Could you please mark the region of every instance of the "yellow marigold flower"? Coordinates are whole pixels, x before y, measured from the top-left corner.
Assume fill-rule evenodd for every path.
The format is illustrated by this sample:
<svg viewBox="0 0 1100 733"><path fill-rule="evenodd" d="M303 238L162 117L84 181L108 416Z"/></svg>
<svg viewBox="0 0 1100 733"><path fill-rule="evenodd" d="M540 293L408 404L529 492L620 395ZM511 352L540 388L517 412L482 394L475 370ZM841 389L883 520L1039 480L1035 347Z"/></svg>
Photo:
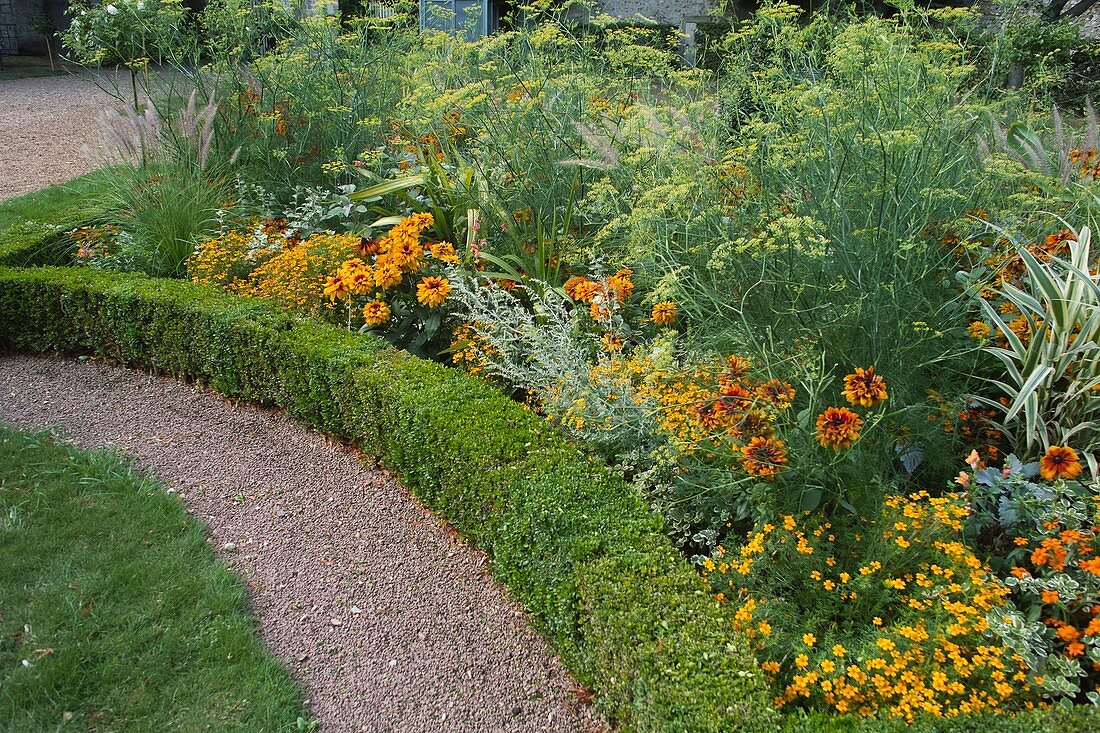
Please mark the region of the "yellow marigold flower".
<svg viewBox="0 0 1100 733"><path fill-rule="evenodd" d="M403 276L401 269L398 265L383 257L379 257L374 271L376 285L383 290L394 287L402 282Z"/></svg>
<svg viewBox="0 0 1100 733"><path fill-rule="evenodd" d="M772 633L772 627L769 623L765 621L761 621L757 627L759 631L762 635L767 636Z"/></svg>
<svg viewBox="0 0 1100 733"><path fill-rule="evenodd" d="M363 312L363 317L366 323L370 327L375 327L389 321L391 317L391 310L388 304L384 301L376 299L367 303L364 307Z"/></svg>
<svg viewBox="0 0 1100 733"><path fill-rule="evenodd" d="M615 334L609 333L604 333L601 338L601 344L604 350L612 353L621 351L623 347L623 339Z"/></svg>
<svg viewBox="0 0 1100 733"><path fill-rule="evenodd" d="M882 626L883 622L881 618L876 616L872 620L873 625L878 626Z"/></svg>
<svg viewBox="0 0 1100 733"><path fill-rule="evenodd" d="M856 368L855 372L844 377L845 388L843 394L851 404L866 407L872 407L876 404L887 399L888 395L885 383L881 376L876 375L873 366L866 369Z"/></svg>
<svg viewBox="0 0 1100 733"><path fill-rule="evenodd" d="M846 654L846 648L842 645L838 644L833 646L832 652L834 656L839 657L844 657Z"/></svg>
<svg viewBox="0 0 1100 733"><path fill-rule="evenodd" d="M782 440L768 438L757 436L741 448L743 468L748 474L769 480L782 471L782 467L788 462L787 454Z"/></svg>
<svg viewBox="0 0 1100 733"><path fill-rule="evenodd" d="M448 242L439 242L431 245L430 250L432 257L446 263L454 264L459 261L454 245Z"/></svg>
<svg viewBox="0 0 1100 733"><path fill-rule="evenodd" d="M1054 480L1060 478L1074 479L1082 473L1082 465L1076 453L1072 448L1059 446L1051 446L1040 461L1041 473L1042 477L1047 480Z"/></svg>
<svg viewBox="0 0 1100 733"><path fill-rule="evenodd" d="M808 666L809 662L809 657L805 654L800 654L795 657L794 663L796 667L802 669Z"/></svg>
<svg viewBox="0 0 1100 733"><path fill-rule="evenodd" d="M829 407L816 420L817 440L823 447L838 450L842 448L849 448L859 437L864 422L855 412L845 407Z"/></svg>
<svg viewBox="0 0 1100 733"><path fill-rule="evenodd" d="M796 522L792 515L786 515L782 517L784 529L788 531L794 531L796 528Z"/></svg>
<svg viewBox="0 0 1100 733"><path fill-rule="evenodd" d="M826 580L823 584L824 590L832 592L836 587L835 582L831 580Z"/></svg>
<svg viewBox="0 0 1100 733"><path fill-rule="evenodd" d="M437 307L443 303L451 290L449 282L446 278L430 276L422 278L417 287L417 300L424 305L430 308Z"/></svg>
<svg viewBox="0 0 1100 733"><path fill-rule="evenodd" d="M823 672L830 674L834 672L836 668L836 666L834 662L830 660L825 660L821 662L821 668Z"/></svg>
<svg viewBox="0 0 1100 733"><path fill-rule="evenodd" d="M810 647L813 647L817 640L816 636L811 633L805 633L802 638L803 643Z"/></svg>
<svg viewBox="0 0 1100 733"><path fill-rule="evenodd" d="M968 326L967 331L972 338L979 339L987 339L991 334L992 330L989 325L982 321L975 321Z"/></svg>
<svg viewBox="0 0 1100 733"><path fill-rule="evenodd" d="M896 648L896 644L891 640L887 638L881 638L876 641L877 646L885 651L890 651Z"/></svg>
<svg viewBox="0 0 1100 733"><path fill-rule="evenodd" d="M654 305L652 311L652 319L655 324L662 326L670 326L678 319L678 309L675 303L671 301L664 301Z"/></svg>
<svg viewBox="0 0 1100 733"><path fill-rule="evenodd" d="M334 275L327 277L324 289L324 295L333 301L347 297L350 292L347 284L339 272Z"/></svg>

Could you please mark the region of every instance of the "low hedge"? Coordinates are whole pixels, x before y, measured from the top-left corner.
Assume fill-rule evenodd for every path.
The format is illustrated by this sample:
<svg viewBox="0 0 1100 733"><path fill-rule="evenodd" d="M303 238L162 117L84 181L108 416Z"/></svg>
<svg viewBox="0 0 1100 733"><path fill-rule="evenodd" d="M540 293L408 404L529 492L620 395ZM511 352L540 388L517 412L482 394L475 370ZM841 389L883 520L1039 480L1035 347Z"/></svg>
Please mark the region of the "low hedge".
<svg viewBox="0 0 1100 733"><path fill-rule="evenodd" d="M225 394L282 406L299 420L379 455L424 502L441 512L461 533L490 554L496 574L527 609L579 679L596 691L599 709L626 729L644 731L779 730L779 720L751 655L696 575L662 532L662 522L633 490L599 462L579 453L542 421L483 382L335 327L282 314L263 301L244 299L191 283L98 272L87 268L0 268L0 347L45 352L83 352L198 380Z"/></svg>

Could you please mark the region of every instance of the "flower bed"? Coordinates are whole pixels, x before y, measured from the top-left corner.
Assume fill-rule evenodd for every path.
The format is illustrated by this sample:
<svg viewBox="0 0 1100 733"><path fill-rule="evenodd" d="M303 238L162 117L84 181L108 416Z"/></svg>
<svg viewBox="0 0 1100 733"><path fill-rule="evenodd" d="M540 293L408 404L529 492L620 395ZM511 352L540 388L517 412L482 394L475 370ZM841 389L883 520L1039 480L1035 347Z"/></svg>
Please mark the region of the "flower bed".
<svg viewBox="0 0 1100 733"><path fill-rule="evenodd" d="M263 300L241 298L200 284L60 267L13 268L0 266L0 348L89 353L202 381L222 393L285 407L295 417L329 434L351 440L395 468L407 486L492 557L494 571L532 615L580 681L594 689L599 708L626 730L709 731L756 730L842 731L847 730L1092 731L1098 719L1093 708L1043 710L1017 716L965 716L952 723L831 716L776 713L765 678L745 641L663 533L662 522L635 492L599 462L574 450L545 422L478 379L394 350L381 341L309 320L296 319ZM4 263L66 258L47 237L10 237L5 233L0 244Z"/></svg>

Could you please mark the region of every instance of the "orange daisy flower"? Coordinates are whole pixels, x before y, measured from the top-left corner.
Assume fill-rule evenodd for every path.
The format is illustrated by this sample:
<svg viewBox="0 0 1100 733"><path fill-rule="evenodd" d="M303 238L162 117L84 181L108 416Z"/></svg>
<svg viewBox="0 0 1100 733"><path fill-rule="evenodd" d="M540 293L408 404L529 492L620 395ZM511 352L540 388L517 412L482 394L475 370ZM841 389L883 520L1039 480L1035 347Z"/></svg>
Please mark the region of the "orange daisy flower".
<svg viewBox="0 0 1100 733"><path fill-rule="evenodd" d="M864 422L855 412L845 407L829 407L816 420L817 440L823 447L838 450L842 448L849 448L859 437Z"/></svg>
<svg viewBox="0 0 1100 733"><path fill-rule="evenodd" d="M851 404L870 408L876 404L887 399L888 395L885 383L881 376L876 375L873 366L866 369L856 368L855 372L844 377L845 387L843 394Z"/></svg>
<svg viewBox="0 0 1100 733"><path fill-rule="evenodd" d="M369 302L364 306L363 313L363 318L368 326L373 327L383 324L389 321L391 317L391 310L389 306L385 301L379 300L374 300Z"/></svg>
<svg viewBox="0 0 1100 733"><path fill-rule="evenodd" d="M451 290L449 282L446 278L429 276L423 278L417 287L417 298L420 303L430 308L437 307L443 303Z"/></svg>
<svg viewBox="0 0 1100 733"><path fill-rule="evenodd" d="M788 462L787 453L782 440L760 437L756 437L741 448L743 467L748 474L769 480L782 471L782 467Z"/></svg>
<svg viewBox="0 0 1100 733"><path fill-rule="evenodd" d="M1040 461L1041 474L1044 479L1049 481L1061 478L1074 479L1082 473L1083 467L1076 453L1072 448L1059 446L1051 446Z"/></svg>
<svg viewBox="0 0 1100 733"><path fill-rule="evenodd" d="M652 311L652 319L655 324L662 326L670 326L678 319L678 309L675 303L671 301L664 301L654 305Z"/></svg>

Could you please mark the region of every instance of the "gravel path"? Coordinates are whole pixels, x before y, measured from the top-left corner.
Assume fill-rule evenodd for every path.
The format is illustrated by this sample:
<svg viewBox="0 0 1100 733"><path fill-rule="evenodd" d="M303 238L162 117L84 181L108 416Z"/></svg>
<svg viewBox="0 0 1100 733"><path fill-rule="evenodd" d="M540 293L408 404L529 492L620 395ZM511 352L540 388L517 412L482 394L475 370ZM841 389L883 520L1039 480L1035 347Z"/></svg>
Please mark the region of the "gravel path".
<svg viewBox="0 0 1100 733"><path fill-rule="evenodd" d="M99 167L99 156L86 150L100 150L99 113L112 106L113 100L95 84L92 72L82 72L71 75L7 79L0 73L0 195L0 201L68 180Z"/></svg>
<svg viewBox="0 0 1100 733"><path fill-rule="evenodd" d="M194 386L102 363L10 355L0 357L0 420L22 428L58 427L80 447L110 446L135 459L181 496L189 511L205 523L217 551L246 579L264 640L302 682L320 730L413 733L419 731L590 731L603 729L544 640L529 629L523 613L488 575L485 556L465 545L382 470L364 466L360 455L294 423L283 415L232 402Z"/></svg>

